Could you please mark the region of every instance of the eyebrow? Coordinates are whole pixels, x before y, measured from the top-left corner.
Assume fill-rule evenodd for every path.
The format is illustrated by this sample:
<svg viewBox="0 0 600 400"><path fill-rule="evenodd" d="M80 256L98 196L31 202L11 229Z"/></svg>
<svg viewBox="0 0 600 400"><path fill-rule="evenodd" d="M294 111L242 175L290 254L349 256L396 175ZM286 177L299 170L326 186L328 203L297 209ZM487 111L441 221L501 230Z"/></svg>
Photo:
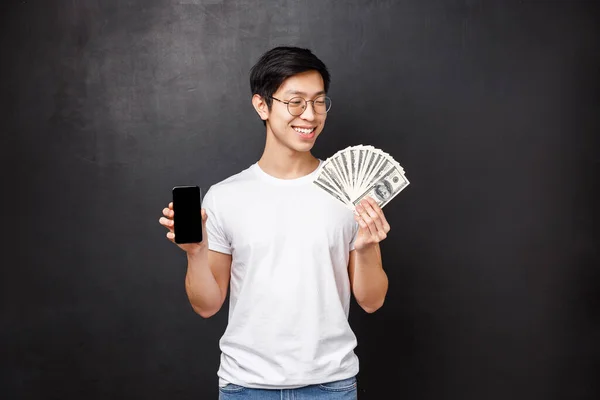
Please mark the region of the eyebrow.
<svg viewBox="0 0 600 400"><path fill-rule="evenodd" d="M294 90L288 90L283 93L297 95L307 95L307 93L302 91ZM317 92L314 94L315 96L324 94L327 93L323 90L318 92Z"/></svg>

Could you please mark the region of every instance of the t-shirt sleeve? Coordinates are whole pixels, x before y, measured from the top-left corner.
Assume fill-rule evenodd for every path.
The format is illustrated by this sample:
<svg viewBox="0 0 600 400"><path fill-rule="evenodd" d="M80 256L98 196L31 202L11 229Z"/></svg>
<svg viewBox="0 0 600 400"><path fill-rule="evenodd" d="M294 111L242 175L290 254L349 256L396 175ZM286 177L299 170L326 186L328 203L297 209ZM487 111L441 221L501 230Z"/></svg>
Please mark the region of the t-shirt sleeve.
<svg viewBox="0 0 600 400"><path fill-rule="evenodd" d="M353 233L352 238L350 242L350 251L353 251L355 248L355 242L357 238L359 228L359 224L355 221L354 220Z"/></svg>
<svg viewBox="0 0 600 400"><path fill-rule="evenodd" d="M208 239L208 248L211 250L226 254L232 254L230 241L223 223L223 216L219 214L218 201L215 197L215 190L211 187L204 197L202 206L206 211L208 217L206 223L206 227Z"/></svg>

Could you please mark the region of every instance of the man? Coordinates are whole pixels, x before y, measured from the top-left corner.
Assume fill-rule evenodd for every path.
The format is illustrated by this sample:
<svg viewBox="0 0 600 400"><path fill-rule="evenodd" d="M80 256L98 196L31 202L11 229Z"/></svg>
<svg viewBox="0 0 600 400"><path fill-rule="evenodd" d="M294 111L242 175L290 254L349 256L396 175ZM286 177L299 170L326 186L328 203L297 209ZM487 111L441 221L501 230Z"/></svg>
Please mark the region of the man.
<svg viewBox="0 0 600 400"><path fill-rule="evenodd" d="M375 200L369 198L358 205L354 214L312 183L322 162L310 153L323 128L331 102L327 95L330 76L325 64L309 50L295 47L277 47L265 53L253 67L250 74L253 107L266 126L266 143L261 158L247 169L212 186L204 198L202 211L204 242L196 244L179 244L187 255L186 291L193 309L207 319L222 308L230 284L229 320L220 342L221 360L218 372L220 399L356 399L358 360L354 352L357 342L347 320L351 293L366 312L374 312L382 306L388 289L388 280L382 266L379 244L391 229ZM172 203L164 211L159 223L168 228L167 239L174 241Z"/></svg>

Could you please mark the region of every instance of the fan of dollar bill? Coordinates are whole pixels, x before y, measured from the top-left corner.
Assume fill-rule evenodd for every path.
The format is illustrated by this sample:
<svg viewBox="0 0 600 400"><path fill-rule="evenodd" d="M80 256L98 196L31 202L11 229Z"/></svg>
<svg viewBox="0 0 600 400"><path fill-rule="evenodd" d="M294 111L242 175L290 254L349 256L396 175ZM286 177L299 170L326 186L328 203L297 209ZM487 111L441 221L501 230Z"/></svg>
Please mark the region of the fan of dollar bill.
<svg viewBox="0 0 600 400"><path fill-rule="evenodd" d="M405 176L403 168L388 154L379 149L366 145L349 146L338 152L324 161L313 183L338 200L351 210L355 211L355 205L368 196L372 197L382 208L407 186L409 182Z"/></svg>

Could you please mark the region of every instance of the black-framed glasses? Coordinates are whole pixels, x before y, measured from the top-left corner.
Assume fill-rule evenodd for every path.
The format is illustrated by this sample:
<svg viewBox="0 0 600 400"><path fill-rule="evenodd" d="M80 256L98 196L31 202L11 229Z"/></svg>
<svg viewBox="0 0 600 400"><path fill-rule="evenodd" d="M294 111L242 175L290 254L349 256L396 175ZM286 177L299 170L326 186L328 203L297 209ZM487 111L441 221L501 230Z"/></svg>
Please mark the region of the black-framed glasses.
<svg viewBox="0 0 600 400"><path fill-rule="evenodd" d="M326 114L331 107L331 99L327 96L323 95L318 97L313 100L306 100L301 97L295 97L287 101L280 100L272 96L270 98L277 101L287 105L288 112L294 116L299 116L305 112L308 103L312 103L313 111L318 114Z"/></svg>

